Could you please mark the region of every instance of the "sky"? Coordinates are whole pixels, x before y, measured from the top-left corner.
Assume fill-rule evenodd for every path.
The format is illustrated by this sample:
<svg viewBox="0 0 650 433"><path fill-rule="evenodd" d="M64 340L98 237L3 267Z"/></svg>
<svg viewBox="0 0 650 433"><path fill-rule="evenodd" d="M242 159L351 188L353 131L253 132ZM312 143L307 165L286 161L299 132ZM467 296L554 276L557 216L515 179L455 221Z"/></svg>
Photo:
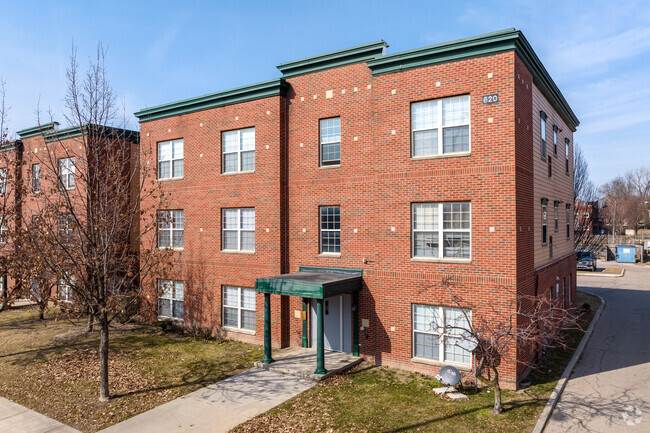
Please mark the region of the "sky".
<svg viewBox="0 0 650 433"><path fill-rule="evenodd" d="M106 69L113 88L129 118L129 127L137 129L137 120L131 114L140 109L279 77L281 73L275 68L279 63L384 39L389 45L387 54L512 27L522 31L581 121L573 141L582 148L589 164L592 180L598 186L631 169L650 165L650 9L650 1L596 0L420 1L232 1L30 1L0 0L0 75L5 82L11 132L37 125L36 107L40 107L42 120L49 109L64 126L66 72L74 44L81 69L85 68L100 42L107 48Z"/></svg>

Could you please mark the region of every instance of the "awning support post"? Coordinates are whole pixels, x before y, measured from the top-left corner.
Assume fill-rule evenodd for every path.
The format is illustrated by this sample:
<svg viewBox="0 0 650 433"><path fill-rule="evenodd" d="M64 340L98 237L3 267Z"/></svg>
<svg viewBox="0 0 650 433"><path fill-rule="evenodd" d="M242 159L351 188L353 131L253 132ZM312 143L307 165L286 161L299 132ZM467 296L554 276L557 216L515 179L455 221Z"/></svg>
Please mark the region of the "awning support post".
<svg viewBox="0 0 650 433"><path fill-rule="evenodd" d="M323 299L317 299L317 312L316 310L317 318L317 367L314 374L322 375L326 373L325 365L324 360L324 318L323 303Z"/></svg>
<svg viewBox="0 0 650 433"><path fill-rule="evenodd" d="M264 293L264 357L262 363L269 364L275 361L272 359L271 338L271 316L270 297L270 293Z"/></svg>
<svg viewBox="0 0 650 433"><path fill-rule="evenodd" d="M308 305L307 298L302 298L302 347L307 349L308 345L308 336L307 317Z"/></svg>
<svg viewBox="0 0 650 433"><path fill-rule="evenodd" d="M353 294L353 307L352 305L353 313L353 348L352 348L354 356L359 356L359 294L355 291Z"/></svg>

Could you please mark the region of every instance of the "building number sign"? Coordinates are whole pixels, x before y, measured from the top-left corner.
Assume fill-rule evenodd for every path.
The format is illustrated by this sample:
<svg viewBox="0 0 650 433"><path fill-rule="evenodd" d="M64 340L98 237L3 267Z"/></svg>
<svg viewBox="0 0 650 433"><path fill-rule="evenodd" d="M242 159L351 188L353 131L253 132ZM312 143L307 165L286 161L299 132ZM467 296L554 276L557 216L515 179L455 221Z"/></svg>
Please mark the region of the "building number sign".
<svg viewBox="0 0 650 433"><path fill-rule="evenodd" d="M489 94L491 95L486 95L482 96L482 100L483 104L488 104L497 103L499 102L499 98L498 94Z"/></svg>

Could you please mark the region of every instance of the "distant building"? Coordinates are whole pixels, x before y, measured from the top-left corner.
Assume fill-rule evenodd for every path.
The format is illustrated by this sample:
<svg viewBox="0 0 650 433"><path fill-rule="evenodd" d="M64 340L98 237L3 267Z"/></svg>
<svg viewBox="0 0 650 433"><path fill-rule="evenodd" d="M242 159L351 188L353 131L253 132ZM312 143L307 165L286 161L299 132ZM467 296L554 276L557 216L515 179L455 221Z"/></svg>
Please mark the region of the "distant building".
<svg viewBox="0 0 650 433"><path fill-rule="evenodd" d="M607 234L600 212L599 201L592 201L584 202L578 199L576 203L576 211L577 217L575 222L576 226L576 230L582 230L586 233L599 235L600 234Z"/></svg>

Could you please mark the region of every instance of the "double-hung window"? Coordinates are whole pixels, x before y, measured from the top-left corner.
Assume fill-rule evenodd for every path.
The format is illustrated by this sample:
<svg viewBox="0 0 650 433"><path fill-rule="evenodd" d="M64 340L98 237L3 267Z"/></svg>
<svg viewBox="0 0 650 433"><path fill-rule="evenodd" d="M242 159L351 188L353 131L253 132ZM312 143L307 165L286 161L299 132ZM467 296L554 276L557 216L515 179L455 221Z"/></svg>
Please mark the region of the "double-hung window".
<svg viewBox="0 0 650 433"><path fill-rule="evenodd" d="M457 308L416 304L413 304L412 316L413 328L413 357L429 359L437 361L467 365L471 364L471 353L458 346L463 336L470 330L471 311Z"/></svg>
<svg viewBox="0 0 650 433"><path fill-rule="evenodd" d="M222 250L245 251L255 251L255 208L236 208L232 209L222 209Z"/></svg>
<svg viewBox="0 0 650 433"><path fill-rule="evenodd" d="M559 202L560 201L556 200L554 202L554 231L557 232L559 231Z"/></svg>
<svg viewBox="0 0 650 433"><path fill-rule="evenodd" d="M413 103L411 107L412 133L412 157L470 152L470 96L464 96L442 99Z"/></svg>
<svg viewBox="0 0 650 433"><path fill-rule="evenodd" d="M547 209L548 199L544 198L542 200L542 216L541 214L542 220L542 245L546 247L548 239L547 226L547 218L548 220Z"/></svg>
<svg viewBox="0 0 650 433"><path fill-rule="evenodd" d="M222 323L224 327L233 328L243 330L255 331L255 289L230 286L223 286L223 310Z"/></svg>
<svg viewBox="0 0 650 433"><path fill-rule="evenodd" d="M59 160L59 177L62 187L67 190L75 189L75 159L71 157L72 158L63 158Z"/></svg>
<svg viewBox="0 0 650 433"><path fill-rule="evenodd" d="M547 157L546 136L546 124L547 116L542 110L540 113L540 129L541 151L541 157L545 162Z"/></svg>
<svg viewBox="0 0 650 433"><path fill-rule="evenodd" d="M184 175L184 144L183 140L171 140L173 141L158 142L158 180L182 178Z"/></svg>
<svg viewBox="0 0 650 433"><path fill-rule="evenodd" d="M223 173L248 172L255 170L255 128L248 128L239 130L224 132L222 134L223 166Z"/></svg>
<svg viewBox="0 0 650 433"><path fill-rule="evenodd" d="M320 119L320 152L320 166L333 165L339 165L341 158L341 127L340 118Z"/></svg>
<svg viewBox="0 0 650 433"><path fill-rule="evenodd" d="M565 138L565 169L566 175L569 175L569 151L570 143L569 138Z"/></svg>
<svg viewBox="0 0 650 433"><path fill-rule="evenodd" d="M75 279L71 278L69 282L64 278L60 278L58 286L58 297L59 301L69 303L73 302L73 289L69 283L73 283Z"/></svg>
<svg viewBox="0 0 650 433"><path fill-rule="evenodd" d="M570 240L570 221L571 217L570 212L570 204L566 204L566 236L567 240Z"/></svg>
<svg viewBox="0 0 650 433"><path fill-rule="evenodd" d="M7 168L0 168L0 194L6 194L7 186Z"/></svg>
<svg viewBox="0 0 650 433"><path fill-rule="evenodd" d="M167 318L183 320L184 318L184 282L176 280L168 280L158 279L158 291L159 295L158 300L158 316L161 318Z"/></svg>
<svg viewBox="0 0 650 433"><path fill-rule="evenodd" d="M74 217L70 214L63 214L59 215L57 224L59 233L64 241L69 241L72 237L74 230L74 226L75 222Z"/></svg>
<svg viewBox="0 0 650 433"><path fill-rule="evenodd" d="M557 156L558 154L558 146L557 142L559 127L558 129L557 125L553 125L553 135L554 151L554 155Z"/></svg>
<svg viewBox="0 0 650 433"><path fill-rule="evenodd" d="M32 167L32 189L34 193L39 193L40 191L40 164L33 164Z"/></svg>
<svg viewBox="0 0 650 433"><path fill-rule="evenodd" d="M4 218L0 217L0 244L5 244L7 241L7 228L5 224L4 223Z"/></svg>
<svg viewBox="0 0 650 433"><path fill-rule="evenodd" d="M459 203L418 203L412 205L412 256L427 258L459 258L470 259L471 231L470 203L461 202Z"/></svg>
<svg viewBox="0 0 650 433"><path fill-rule="evenodd" d="M319 208L320 220L320 253L330 253L339 254L341 251L341 219L340 206L322 206Z"/></svg>
<svg viewBox="0 0 650 433"><path fill-rule="evenodd" d="M183 248L184 242L184 210L162 210L158 212L158 248Z"/></svg>

